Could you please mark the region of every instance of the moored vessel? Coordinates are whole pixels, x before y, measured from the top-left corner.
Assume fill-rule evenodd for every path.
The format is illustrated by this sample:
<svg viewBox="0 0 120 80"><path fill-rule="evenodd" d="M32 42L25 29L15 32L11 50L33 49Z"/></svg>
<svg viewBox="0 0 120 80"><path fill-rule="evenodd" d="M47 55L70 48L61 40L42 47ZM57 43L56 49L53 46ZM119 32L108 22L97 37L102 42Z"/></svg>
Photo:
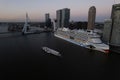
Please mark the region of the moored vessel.
<svg viewBox="0 0 120 80"><path fill-rule="evenodd" d="M95 32L93 31L95 30L80 30L82 29L76 30L71 30L67 28L58 28L54 34L55 36L70 42L75 44L86 48L100 51L105 53L109 53L109 45L104 44L100 38L100 36Z"/></svg>

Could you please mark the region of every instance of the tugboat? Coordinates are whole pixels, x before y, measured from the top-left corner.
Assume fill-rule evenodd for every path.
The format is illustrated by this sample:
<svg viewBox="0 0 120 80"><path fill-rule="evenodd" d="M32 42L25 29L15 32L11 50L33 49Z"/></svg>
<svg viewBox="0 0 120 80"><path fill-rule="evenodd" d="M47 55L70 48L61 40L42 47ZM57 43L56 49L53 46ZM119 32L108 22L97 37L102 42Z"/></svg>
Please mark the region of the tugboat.
<svg viewBox="0 0 120 80"><path fill-rule="evenodd" d="M61 54L59 52L47 47L42 47L43 50L47 53L52 54L56 56L59 56L60 58Z"/></svg>

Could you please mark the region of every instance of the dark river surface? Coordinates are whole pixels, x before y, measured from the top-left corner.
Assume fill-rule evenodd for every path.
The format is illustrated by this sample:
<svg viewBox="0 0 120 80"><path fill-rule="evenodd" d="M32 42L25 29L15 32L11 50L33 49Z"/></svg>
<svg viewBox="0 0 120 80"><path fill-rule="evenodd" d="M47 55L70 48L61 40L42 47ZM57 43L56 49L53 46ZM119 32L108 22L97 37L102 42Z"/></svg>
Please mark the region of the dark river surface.
<svg viewBox="0 0 120 80"><path fill-rule="evenodd" d="M31 79L34 80L45 80L45 79L49 80L53 79L58 80L66 80L70 79L75 80L99 80L97 79L104 80L110 80L108 79L116 80L120 80L120 55L115 53L107 54L97 51L92 51L81 47L63 40L58 38L54 37L53 33L45 33L37 34L25 35L23 36L19 33L8 33L4 34L0 34L0 80L8 80L12 79L19 80L17 79L24 80L22 79L27 80ZM45 53L41 48L41 47L46 46L55 50L59 51L62 56L63 57L60 57L50 54Z"/></svg>

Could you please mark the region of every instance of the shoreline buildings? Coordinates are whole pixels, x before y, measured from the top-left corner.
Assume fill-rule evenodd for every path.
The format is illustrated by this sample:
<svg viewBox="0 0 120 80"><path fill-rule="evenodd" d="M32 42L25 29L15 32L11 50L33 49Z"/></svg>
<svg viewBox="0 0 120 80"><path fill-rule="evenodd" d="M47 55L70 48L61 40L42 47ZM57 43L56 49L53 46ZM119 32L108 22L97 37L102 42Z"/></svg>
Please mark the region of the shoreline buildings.
<svg viewBox="0 0 120 80"><path fill-rule="evenodd" d="M56 12L57 23L55 24L57 24L57 28L64 27L68 27L69 26L70 14L70 9L66 8L58 10Z"/></svg>
<svg viewBox="0 0 120 80"><path fill-rule="evenodd" d="M109 44L110 47L110 51L118 53L120 53L120 4L115 4L112 6L111 19L105 20L104 25L103 37L103 41L104 41Z"/></svg>
<svg viewBox="0 0 120 80"><path fill-rule="evenodd" d="M112 11L111 15L112 23L111 29L110 40L110 49L115 52L120 53L120 4L114 4L112 7Z"/></svg>
<svg viewBox="0 0 120 80"><path fill-rule="evenodd" d="M45 21L46 21L50 18L50 14L48 13L46 13L45 16Z"/></svg>
<svg viewBox="0 0 120 80"><path fill-rule="evenodd" d="M62 25L62 18L61 20L62 14L62 10L57 10L56 13L56 19L57 23L56 24L57 28L60 28Z"/></svg>
<svg viewBox="0 0 120 80"><path fill-rule="evenodd" d="M109 44L110 38L111 29L112 21L111 19L106 19L104 22L104 24L103 35L102 39L105 43Z"/></svg>
<svg viewBox="0 0 120 80"><path fill-rule="evenodd" d="M52 24L51 22L50 15L51 14L47 13L45 15L45 25L47 28L51 28Z"/></svg>

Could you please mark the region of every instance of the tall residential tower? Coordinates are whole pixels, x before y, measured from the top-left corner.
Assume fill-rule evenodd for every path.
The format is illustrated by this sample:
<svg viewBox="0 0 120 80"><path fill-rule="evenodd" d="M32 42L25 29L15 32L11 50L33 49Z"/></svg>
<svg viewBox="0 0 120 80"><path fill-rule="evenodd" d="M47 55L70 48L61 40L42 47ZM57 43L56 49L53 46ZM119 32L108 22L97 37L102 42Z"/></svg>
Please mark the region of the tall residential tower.
<svg viewBox="0 0 120 80"><path fill-rule="evenodd" d="M120 4L116 4L112 6L112 11L111 15L112 23L111 31L110 40L110 47L112 51L115 51L120 53Z"/></svg>
<svg viewBox="0 0 120 80"><path fill-rule="evenodd" d="M51 14L47 13L45 15L45 26L48 28L50 28L52 24L51 23L50 15Z"/></svg>
<svg viewBox="0 0 120 80"><path fill-rule="evenodd" d="M88 25L87 29L89 30L93 30L95 26L95 22L96 14L96 10L95 6L93 6L89 8L88 17Z"/></svg>
<svg viewBox="0 0 120 80"><path fill-rule="evenodd" d="M48 13L46 13L45 16L45 21L46 21L50 18L50 14Z"/></svg>
<svg viewBox="0 0 120 80"><path fill-rule="evenodd" d="M112 21L111 19L106 19L104 23L103 36L102 38L105 43L109 44L110 36L111 31Z"/></svg>
<svg viewBox="0 0 120 80"><path fill-rule="evenodd" d="M69 23L70 15L70 9L66 8L62 9L56 11L57 25L58 28L63 27L68 27Z"/></svg>
<svg viewBox="0 0 120 80"><path fill-rule="evenodd" d="M56 16L57 20L56 18L57 22L56 24L57 28L63 27L62 26L62 10L57 10L56 12Z"/></svg>
<svg viewBox="0 0 120 80"><path fill-rule="evenodd" d="M70 9L66 8L62 9L62 27L68 27L69 26L70 14Z"/></svg>

